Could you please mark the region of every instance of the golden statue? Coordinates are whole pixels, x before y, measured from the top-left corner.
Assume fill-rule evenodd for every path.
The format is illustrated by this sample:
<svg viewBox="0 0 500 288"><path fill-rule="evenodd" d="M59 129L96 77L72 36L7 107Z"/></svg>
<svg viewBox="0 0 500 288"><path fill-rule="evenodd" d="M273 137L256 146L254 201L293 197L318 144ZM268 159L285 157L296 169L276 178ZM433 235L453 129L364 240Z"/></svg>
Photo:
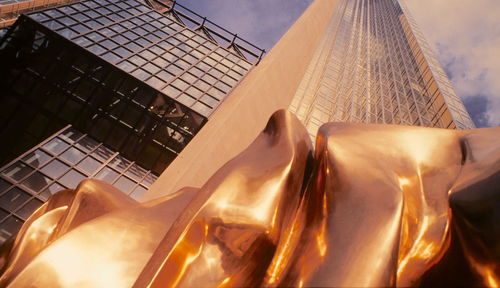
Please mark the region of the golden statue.
<svg viewBox="0 0 500 288"><path fill-rule="evenodd" d="M96 180L85 180L74 191L66 190L55 195L32 215L15 238L3 246L0 257L0 287L267 287L319 287L442 286L498 286L500 277L500 127L464 131L402 126L342 123L325 124L318 132L316 148L312 147L307 131L291 113L279 110L271 118L265 129L248 148L221 168L200 188L185 188L172 195L146 203L138 203L114 188Z"/></svg>

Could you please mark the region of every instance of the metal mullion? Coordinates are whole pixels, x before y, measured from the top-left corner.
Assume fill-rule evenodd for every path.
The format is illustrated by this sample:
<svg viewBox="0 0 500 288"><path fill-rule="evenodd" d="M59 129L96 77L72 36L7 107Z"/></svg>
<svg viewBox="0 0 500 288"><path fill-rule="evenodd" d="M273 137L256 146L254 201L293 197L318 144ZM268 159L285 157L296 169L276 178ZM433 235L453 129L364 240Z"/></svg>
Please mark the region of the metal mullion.
<svg viewBox="0 0 500 288"><path fill-rule="evenodd" d="M39 196L40 192L41 192L56 182L53 178L51 182L50 182L46 185L39 191L35 191L36 194L31 193L31 188L25 187L21 185L21 182L17 182L13 183L9 180L9 183L13 186L18 188L23 191L27 193L31 196L29 199L22 203L16 211L23 207L25 205L32 199L34 198L41 201L45 203L46 201ZM38 169L31 173L26 177L22 179L24 180L38 171ZM3 193L0 195L5 195L8 191L12 190L12 186L11 188L7 190ZM1 175L4 180L7 179L5 176ZM45 177L46 175L42 173ZM30 191L26 190L29 189ZM17 216L20 218L22 217Z"/></svg>
<svg viewBox="0 0 500 288"><path fill-rule="evenodd" d="M161 121L161 117L158 121L158 119L155 120L153 116L149 114L155 114L148 111L150 110L135 103L134 103L132 99L129 99L129 101L126 106L127 107L133 103L133 104L139 108L141 112L141 117L140 115L138 122L142 119L149 117L147 116L151 117L151 120L154 121L158 122ZM137 136L139 140L140 140L145 137L141 137L141 133L136 132L136 128L131 126L131 129L132 133L128 133L128 134L124 141L121 145L120 150L123 150L123 146L127 144L127 142L131 139L132 135L133 135ZM154 100L154 95L150 100L149 104L151 104ZM125 111L122 111L121 117ZM138 124L136 122L134 126Z"/></svg>
<svg viewBox="0 0 500 288"><path fill-rule="evenodd" d="M109 113L110 112L104 112L103 110L102 114L112 119L112 126L110 130L113 131L113 130L117 125L121 125L120 122L124 113L128 106L132 104L132 98L138 93L139 89L135 89L135 91L131 93L128 93L128 95L124 95L123 97L117 93L118 92L111 90L115 93L113 94L119 95L120 101L124 101L125 102L125 106L123 110L118 117L117 116L115 120ZM108 139L111 135L111 132L105 137L104 142L108 140ZM125 141L120 145L122 146L124 145L126 141L130 138L130 135L128 135ZM140 107L139 109L143 110L141 106L135 104L135 105ZM135 132L134 127L130 127L132 128L131 130ZM106 77L109 77L109 73L111 73L111 69L110 71ZM123 84L124 79L123 81L119 84ZM144 113L141 115L144 116Z"/></svg>
<svg viewBox="0 0 500 288"><path fill-rule="evenodd" d="M115 180L113 184L117 182L120 178L120 177L124 177L135 183L131 189L130 188L130 192L125 193L125 191L122 191L125 195L130 196L138 186L142 186L140 184L142 180L144 180L147 175L147 174L151 172L151 170L146 170L146 173L141 177L139 181L137 181L129 176L125 174L132 165L134 165L134 164L140 167L142 167L140 165L136 164L136 162L135 161L131 161L131 162L119 175Z"/></svg>
<svg viewBox="0 0 500 288"><path fill-rule="evenodd" d="M156 164L157 165L159 161L162 156L167 154L168 153L167 150L172 150L170 149L163 149L156 158L153 162L152 168L153 166L154 168ZM175 152L173 153L177 156L173 157L176 158L179 154L179 152ZM172 141L172 136L170 135L168 143ZM165 145L165 146L169 147L166 145ZM168 167L168 164L167 165Z"/></svg>
<svg viewBox="0 0 500 288"><path fill-rule="evenodd" d="M182 75L194 67L204 59L212 52L221 46L215 46L215 48L209 49L209 50L204 56L204 57L199 59L193 63L187 68L183 70L183 72L176 75L175 76L172 80L163 86L162 85L161 89L155 89L161 91L177 79ZM206 74L208 72L206 71L201 70ZM180 90L183 92L187 89L183 89L185 90ZM200 78L197 79L201 79L201 76ZM198 45L199 46L203 44ZM194 49L196 49L195 47ZM175 64L174 62L173 64ZM155 73L154 75L156 75Z"/></svg>
<svg viewBox="0 0 500 288"><path fill-rule="evenodd" d="M423 123L422 119L424 116L421 112L419 106L417 102L417 98L412 88L410 88L413 100L415 104L415 108L418 115L418 120L421 125L423 125ZM405 59L403 59L403 63L404 63L407 74L409 74L409 71L407 67L409 64L406 63ZM423 77L422 73L419 73L417 79L422 81L423 83ZM424 87L425 91L429 94L426 84ZM409 41L406 36L404 37ZM406 29L403 26L402 29ZM428 114L427 110L425 114ZM414 65L417 66L416 62ZM411 34L411 29L409 31ZM410 81L412 80L408 79L410 83ZM418 98L420 98L424 95L420 95L422 96ZM412 75L415 73L411 73ZM411 120L411 116L410 114L410 118ZM414 119L412 119L413 123ZM412 36L415 37L415 35ZM409 47L409 42L408 45Z"/></svg>
<svg viewBox="0 0 500 288"><path fill-rule="evenodd" d="M96 160L96 161L101 162L100 159L98 159L92 155L98 148L105 145L101 142L98 145L89 152L88 152L86 156L76 164L75 164L74 168L78 168L74 170L82 173L82 174L86 175L86 172L85 172L78 167L75 167L84 160L89 157ZM104 162L105 162L109 160L104 160L98 168L96 168L96 170L88 175L87 178L90 178L103 168L100 166L102 166ZM94 139L92 137L88 136L88 134L84 134L88 137L92 139ZM113 155L115 154L112 154L111 158L115 157ZM119 152L114 152L117 153Z"/></svg>
<svg viewBox="0 0 500 288"><path fill-rule="evenodd" d="M65 159L61 157L56 156L54 159L56 159L61 162L70 167L70 169L63 174L63 175L56 179L53 180L55 181L61 178L67 173L71 170L74 170L86 176L86 173L80 168L76 166L84 159L90 156L90 154L86 153L85 152L86 155L80 160L75 164L70 163L70 162ZM70 145L69 147L62 152L61 153L60 155L68 150L72 147L74 147L79 150L78 148L73 145ZM44 173L40 171L42 174L50 178L51 177L44 174ZM46 166L47 164L43 165ZM44 188L47 187L46 185ZM41 169L36 169L39 170Z"/></svg>
<svg viewBox="0 0 500 288"><path fill-rule="evenodd" d="M158 142L164 149L166 145L165 145L158 141L155 141L154 136L159 126L160 128L163 123L171 129L182 134L179 130L178 132L178 128L172 128L173 125L178 126L177 124L167 120L166 121L167 117L163 117L161 120L155 123L156 125L150 129L149 135L151 135L150 140L150 142ZM185 117L185 113L179 121L179 122L182 121L182 118ZM141 152L144 150L144 147L142 147ZM169 135L169 140L171 137L171 135ZM168 134L168 129L167 132Z"/></svg>
<svg viewBox="0 0 500 288"><path fill-rule="evenodd" d="M76 98L80 101L84 101L83 100L73 96L73 92L67 92L70 90L68 90L64 87L63 87L58 83L54 83L51 81L51 87L54 87L60 90L61 90L67 94L71 95L72 98ZM70 70L74 69L71 65L71 64L68 65L56 57L58 63L62 66ZM33 71L30 69L26 69L29 71L33 74L34 74L38 77L44 79L42 80L47 80L47 74L39 75L35 72L37 71ZM90 73L85 73L85 72L81 75L82 77L87 79L91 78ZM85 102L83 103L87 104L90 99L92 99L92 95L88 100L84 100ZM98 86L96 85L95 85L92 91L94 91L95 92ZM102 85L100 86L104 86L102 82L98 83ZM67 99L63 102L66 103L68 99ZM79 70L77 73L81 73Z"/></svg>
<svg viewBox="0 0 500 288"><path fill-rule="evenodd" d="M42 146L54 139L63 132L70 128L72 125L68 125L60 130L21 155L15 159L3 166L2 166L0 170L3 170L19 161L24 164L33 169L33 171L29 173L25 176L19 180L15 180L11 179L4 175L0 173L0 178L1 178L8 182L13 186L18 188L23 191L33 196L27 200L20 205L16 210L17 211L29 202L33 197L45 203L45 200L38 196L40 193L42 191L57 181L53 179L40 171L41 167L34 167L21 160L25 157L36 150L41 148L41 150L47 153L51 158L44 166L55 159L59 159L58 157L46 152ZM47 177L53 180L45 186L39 191L35 191L36 194L33 194L25 190L31 188L26 188L21 185L21 182L25 180L31 176L36 173L36 171ZM13 188L11 187L2 193L0 194L2 195L6 193ZM18 215L11 211L11 214L15 215L22 220L22 218ZM67 149L62 151L66 151Z"/></svg>
<svg viewBox="0 0 500 288"><path fill-rule="evenodd" d="M133 182L135 182L136 181L132 179L126 175L125 174L125 173L132 164L136 162L132 161L131 162L131 163L126 166L123 171L119 171L119 170L113 167L109 167L118 172L118 176L116 177L111 185L113 185L122 177L128 178L129 179ZM117 155L120 155L119 152L117 152L118 154L113 157L114 158L116 158ZM125 156L124 158L128 160ZM126 195L129 195L127 194L123 193ZM123 190L122 192L124 192Z"/></svg>
<svg viewBox="0 0 500 288"><path fill-rule="evenodd" d="M143 183L146 178L148 175L152 175L156 177L157 178L159 177L152 172L154 171L148 170L147 172L141 180L142 181L138 182L139 185L137 186L143 186L146 190L150 190L149 189L151 186L157 179L155 179L151 185L147 185L144 183Z"/></svg>
<svg viewBox="0 0 500 288"><path fill-rule="evenodd" d="M45 9L41 11L37 9L36 13L42 12L46 10L52 10L52 9L56 10L62 14L64 15L61 17L55 18L51 16L51 20L56 21L64 25L64 28L70 28L70 29L74 26L79 25L77 24L83 25L88 28L93 29L87 25L87 24L82 21L80 21L73 17L72 14L68 14L65 12L59 9L60 8L65 6L69 6L70 4L68 5L52 7ZM71 26L66 24L59 20L57 20L63 17L67 17L76 22L76 23L71 25ZM81 13L85 14L85 12L78 11L77 13ZM66 38L73 40L74 37L70 38ZM79 36L80 34L76 35ZM91 19L93 18L88 18Z"/></svg>
<svg viewBox="0 0 500 288"><path fill-rule="evenodd" d="M158 126L162 127L160 126L163 124L167 125L165 126L171 126L167 124L173 124L178 127L176 128L178 129L171 129L179 133L182 135L182 131L179 130L180 124L184 121L188 114L184 113L180 120L176 123L172 122L173 121L168 121L168 117L165 117L165 114ZM170 148L167 144L172 141L172 134L169 133L169 137L165 144L162 143L158 141L163 147L163 148L168 147L168 149L178 155L180 153ZM155 163L157 162L162 153L160 153L160 154L154 162ZM194 136L189 134L187 135L183 135L183 137ZM154 137L152 137L153 142L154 141Z"/></svg>
<svg viewBox="0 0 500 288"><path fill-rule="evenodd" d="M150 51L149 49L154 46L166 40L167 39L172 37L180 33L186 29L188 28L184 28L184 29L177 31L174 33L168 36L168 38L163 39L161 38L157 41L137 51L132 53L132 54L127 57L120 60L119 62L126 61L128 61L131 57L136 56L138 56L146 60L146 64L152 63L154 65L159 66L155 64L150 60L146 59L142 56L139 54L145 51ZM144 82L148 80L153 76L155 76L160 72L164 70L162 68L161 70L157 72L143 81ZM144 65L140 66L135 66L137 67L129 72L131 73L136 70L142 68ZM155 54L157 53L152 53L156 55L155 59L156 58L162 56ZM175 64L175 62L171 63L169 64ZM130 40L132 42L136 40ZM142 38L142 36L139 37ZM154 32L149 32L152 33ZM173 46L176 47L178 46Z"/></svg>
<svg viewBox="0 0 500 288"><path fill-rule="evenodd" d="M180 16L185 18L192 22L192 23L197 24L201 27L205 28L209 33L213 33L227 42L232 43L239 48L257 58L257 63L262 57L264 50L259 48L253 44L241 38L215 23L203 17L195 12L180 4L176 2L176 6L177 5L199 17L205 19L201 23L195 20L191 17L179 11L172 9L161 14L172 13L173 12L180 15ZM257 54L251 51L239 44L234 42L234 40L238 39L258 50L261 51L260 56ZM234 37L235 39L232 41L225 36L216 31L208 26L205 25L205 21ZM216 41L219 45L221 44ZM158 0L154 2L159 2Z"/></svg>
<svg viewBox="0 0 500 288"><path fill-rule="evenodd" d="M13 114L10 115L18 114L19 110L21 110L24 103L28 102L32 102L30 101L26 101L26 100L23 96L25 95L21 95L18 99L20 100L19 103L14 110ZM11 82L11 86L12 86L20 79L23 74L23 72L20 72L18 76ZM3 131L7 125L8 127L10 123L14 120L13 117L9 117L9 118L5 123L2 128ZM17 92L14 94L19 95L21 94L17 93ZM36 78L36 75L35 76ZM19 105L20 104L22 105Z"/></svg>
<svg viewBox="0 0 500 288"><path fill-rule="evenodd" d="M105 167L117 156L115 155L119 155L119 152L116 152L112 154L107 160L103 161L101 165L91 174L90 174L88 178L93 178ZM99 144L96 148L96 149L104 144L102 142L100 146ZM116 171L117 170L110 166L111 169Z"/></svg>
<svg viewBox="0 0 500 288"><path fill-rule="evenodd" d="M135 189L139 186L141 186L141 183L151 171L150 169L146 169L146 172L142 176L139 181L137 181L131 178L130 179L136 183L129 193L126 195L129 195L134 192ZM138 164L134 161L132 161L131 167L134 164L142 168L144 168ZM146 187L146 189L149 189L149 187Z"/></svg>
<svg viewBox="0 0 500 288"><path fill-rule="evenodd" d="M138 184L142 184L140 183L145 179L148 174L152 173L151 170L152 169L147 169L138 164L136 161L132 161L133 163L134 164L146 170L142 177L141 177L139 181L133 180L134 181ZM146 186L145 184L144 186ZM148 186L147 188L149 188Z"/></svg>
<svg viewBox="0 0 500 288"><path fill-rule="evenodd" d="M160 147L170 151L174 154L179 155L179 152L178 152L174 150L168 146L159 142L160 141L153 140L152 142ZM155 160L154 162L155 164L157 160ZM161 156L161 153L160 154Z"/></svg>
<svg viewBox="0 0 500 288"><path fill-rule="evenodd" d="M30 153L33 152L39 148L40 148L51 140L55 138L61 133L72 126L73 125L69 124L68 125L61 129L44 140L36 145L32 148L22 154L18 157L11 161L1 167L0 166L0 171L3 171L4 169L18 161L19 161ZM0 172L0 176L4 176L1 174ZM51 155L52 157L52 154L48 154ZM21 178L24 179L26 178Z"/></svg>
<svg viewBox="0 0 500 288"><path fill-rule="evenodd" d="M157 123L157 125L153 131L152 129L152 133L154 133L158 126L164 124L173 130L174 130L182 134L188 134L183 136L191 136L193 135L189 131L185 131L182 127L179 126L179 123L181 123L186 114L183 110L183 114L181 117L181 119L176 122L167 120L171 118L165 113L163 114ZM175 101L172 101L172 102L167 108L178 105ZM151 140L154 140L154 137L151 137ZM186 107L186 109L190 110L192 109L190 109Z"/></svg>
<svg viewBox="0 0 500 288"><path fill-rule="evenodd" d="M184 136L189 136L194 137L194 134L188 131L187 131L181 127L176 123L172 121L168 121L166 122L170 128L177 131L182 134L186 135ZM169 117L164 117L158 122L161 123L162 123L163 119L167 119ZM185 108L189 110L192 111L194 111L193 110L187 107ZM184 114L182 117L187 113L183 112ZM179 124L180 122L182 120L179 120Z"/></svg>
<svg viewBox="0 0 500 288"><path fill-rule="evenodd" d="M43 191L46 188L54 183L55 182L52 182L43 187L41 191L38 191L38 193L34 194L26 190L26 189L28 189L21 185L21 182L13 181L11 180L7 177L3 175L0 175L0 178L6 181L12 185L7 190L0 194L2 196L7 193L15 187L30 195L30 197L17 208L16 211L18 210L33 198L35 198L43 202L45 202L45 200L44 200L38 196L39 192ZM24 180L36 172L38 170L35 170L29 174L25 177L21 178ZM14 211L10 212L14 214Z"/></svg>
<svg viewBox="0 0 500 288"><path fill-rule="evenodd" d="M233 91L246 76L251 69L240 78L241 79L236 79L234 80L238 80L234 86L230 85L229 86L231 87L227 93L223 91L225 94L224 98L218 101L218 105L217 106L212 108L210 115L214 113L215 110L219 107L221 102ZM232 71L233 67L237 66L238 64L232 61L229 61L234 64L230 68L229 66L229 71L224 73L224 72L220 71L222 72L224 76L227 76L233 79L234 79L233 77L227 74L229 73L227 72ZM216 63L219 64L226 66L222 63L223 58L224 59L228 59L223 56L221 60ZM212 84L206 83L210 85L210 88L214 88L220 90L214 85L216 84ZM208 94L211 98L212 96L207 92L209 91L203 91L205 95L206 94ZM206 73L213 69L217 69L219 71L217 68L213 67L213 68L206 72L204 73ZM225 83L222 79L217 80ZM252 68L255 66L253 64ZM197 80L200 81L201 79Z"/></svg>
<svg viewBox="0 0 500 288"><path fill-rule="evenodd" d="M86 107L90 108L91 110L95 112L95 114L99 116L102 115L107 115L109 114L98 107L94 107L90 104L91 100L95 98L97 94L96 92L99 86L102 88L104 87L105 90L111 91L111 94L118 94L117 92L112 90L113 89L107 89L106 86L103 81L100 80L92 77L92 73L85 73L87 78L91 78L96 79L93 81L99 83L99 85L94 85L94 90L93 88L94 93L84 102ZM111 73L113 69L107 69L109 70L105 73L104 78L107 79ZM105 140L109 137L109 133L105 138ZM81 112L85 109L81 109L80 113L83 113ZM120 98L122 98L121 96L120 94ZM79 97L74 97L77 98Z"/></svg>
<svg viewBox="0 0 500 288"><path fill-rule="evenodd" d="M152 10L151 11L143 12L132 16L127 18L122 19L118 21L113 21L113 19L110 19L112 23L110 24L95 28L92 28L88 31L84 33L73 36L75 37L70 38L68 39L72 41L76 38L82 36L86 36L91 33L93 32L97 32L100 34L102 34L98 31L104 28L108 28L116 32L114 29L110 28L109 27L115 24L119 24L121 23L129 20L146 14L151 12ZM86 25L85 23L77 21L78 23ZM123 34L118 32L117 31L118 35L119 35ZM105 37L105 38L111 40L111 38ZM128 38L124 36L126 38L130 40L130 41L134 41ZM127 30L131 31L131 28ZM93 42L96 43L100 43L98 42ZM107 16L102 15L105 17ZM125 11L127 10L122 10Z"/></svg>
<svg viewBox="0 0 500 288"><path fill-rule="evenodd" d="M131 195L135 190L139 185L140 187L140 183L135 181L136 180L133 180L135 184L134 185L130 190L130 191L125 194L124 192L124 194L132 198Z"/></svg>

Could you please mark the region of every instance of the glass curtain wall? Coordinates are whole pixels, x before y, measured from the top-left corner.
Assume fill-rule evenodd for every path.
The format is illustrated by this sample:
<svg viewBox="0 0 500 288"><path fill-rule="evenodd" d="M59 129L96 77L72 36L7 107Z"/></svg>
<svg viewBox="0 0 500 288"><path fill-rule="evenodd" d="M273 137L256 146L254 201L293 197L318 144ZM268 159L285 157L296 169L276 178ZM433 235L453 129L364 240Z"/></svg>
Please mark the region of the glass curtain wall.
<svg viewBox="0 0 500 288"><path fill-rule="evenodd" d="M208 20L196 21L198 15L189 10L190 16L169 8L160 13L137 1L90 0L37 11L20 17L16 23L0 35L0 90L0 206L0 242L15 234L23 221L52 194L63 189L74 189L79 182L86 178L95 178L108 182L132 197L139 198L204 125L221 102L258 61L263 51ZM246 48L234 41L248 44Z"/></svg>
<svg viewBox="0 0 500 288"><path fill-rule="evenodd" d="M449 81L443 82L441 78L447 78L427 46L423 48L415 39L416 25L410 27L404 13L396 0L342 0L326 35L312 62L290 107L306 125L313 137L321 124L334 121L395 124L464 129L474 127L473 123L460 100L451 87ZM441 69L439 74L437 68Z"/></svg>
<svg viewBox="0 0 500 288"><path fill-rule="evenodd" d="M154 173L143 168L119 153L115 152L91 137L76 130L69 125L5 166L0 171L0 244L16 233L25 220L52 195L64 189L74 189L83 180L87 178L94 178L107 182L133 198L138 199L144 194L157 177Z"/></svg>

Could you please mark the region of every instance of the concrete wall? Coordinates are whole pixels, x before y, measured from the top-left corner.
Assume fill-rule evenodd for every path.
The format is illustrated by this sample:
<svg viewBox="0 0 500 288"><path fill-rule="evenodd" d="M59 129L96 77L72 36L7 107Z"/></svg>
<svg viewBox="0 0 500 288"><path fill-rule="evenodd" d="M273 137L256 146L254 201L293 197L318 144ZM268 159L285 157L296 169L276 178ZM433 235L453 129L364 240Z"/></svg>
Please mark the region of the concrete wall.
<svg viewBox="0 0 500 288"><path fill-rule="evenodd" d="M208 122L180 154L162 174L145 195L142 200L147 201L176 191L185 186L201 187L210 176L224 164L248 146L265 126L268 119L274 111L288 107L299 85L311 59L326 30L334 11L338 4L338 0L316 0L310 6L273 48L264 58L227 97L210 118Z"/></svg>

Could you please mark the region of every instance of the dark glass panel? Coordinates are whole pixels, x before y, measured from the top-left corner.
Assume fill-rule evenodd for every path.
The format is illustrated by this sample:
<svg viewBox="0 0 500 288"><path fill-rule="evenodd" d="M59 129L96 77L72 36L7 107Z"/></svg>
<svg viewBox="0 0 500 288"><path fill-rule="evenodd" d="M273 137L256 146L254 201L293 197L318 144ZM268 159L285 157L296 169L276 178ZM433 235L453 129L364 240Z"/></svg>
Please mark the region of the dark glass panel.
<svg viewBox="0 0 500 288"><path fill-rule="evenodd" d="M39 168L44 165L47 161L51 159L51 156L46 153L38 149L23 158L23 161L36 168Z"/></svg>
<svg viewBox="0 0 500 288"><path fill-rule="evenodd" d="M85 159L80 162L77 166L78 168L82 170L88 175L92 175L99 167L102 163L95 159L91 157L86 157Z"/></svg>
<svg viewBox="0 0 500 288"><path fill-rule="evenodd" d="M109 183L111 183L115 180L118 175L118 173L110 168L106 167L105 167L94 177L97 179L99 179Z"/></svg>
<svg viewBox="0 0 500 288"><path fill-rule="evenodd" d="M125 171L129 165L130 165L131 161L120 155L118 155L112 159L108 165L109 166L114 168L119 171Z"/></svg>
<svg viewBox="0 0 500 288"><path fill-rule="evenodd" d="M67 129L57 136L59 137L70 143L73 143L83 136L84 135L80 132L72 128L68 128L70 129Z"/></svg>
<svg viewBox="0 0 500 288"><path fill-rule="evenodd" d="M114 186L121 190L123 192L127 194L129 193L136 184L135 182L124 176L122 176L112 185Z"/></svg>
<svg viewBox="0 0 500 288"><path fill-rule="evenodd" d="M0 209L0 222L7 216L8 216L9 214L11 214L6 211L2 209Z"/></svg>
<svg viewBox="0 0 500 288"><path fill-rule="evenodd" d="M47 177L41 173L37 172L35 172L21 183L27 187L36 192L40 191L52 181L53 180L48 177Z"/></svg>
<svg viewBox="0 0 500 288"><path fill-rule="evenodd" d="M77 101L70 99L68 99L59 113L60 117L71 123L75 121L79 115L81 110L84 108L83 104Z"/></svg>
<svg viewBox="0 0 500 288"><path fill-rule="evenodd" d="M32 168L25 164L19 161L17 161L4 170L3 169L2 174L11 178L17 181L21 180L23 178L31 172L33 171L33 168Z"/></svg>
<svg viewBox="0 0 500 288"><path fill-rule="evenodd" d="M16 212L22 219L27 220L30 215L43 204L43 202L37 199L32 199L20 209Z"/></svg>
<svg viewBox="0 0 500 288"><path fill-rule="evenodd" d="M73 147L70 147L69 149L64 152L61 156L61 157L72 164L75 164L85 157L85 153L78 149Z"/></svg>
<svg viewBox="0 0 500 288"><path fill-rule="evenodd" d="M134 96L134 101L144 107L148 107L150 104L152 99L153 93L153 91L151 91L148 89L139 89Z"/></svg>
<svg viewBox="0 0 500 288"><path fill-rule="evenodd" d="M103 161L107 161L115 152L114 152L108 148L102 145L100 146L91 154L99 160L105 162Z"/></svg>
<svg viewBox="0 0 500 288"><path fill-rule="evenodd" d="M22 190L17 187L13 187L13 188L7 191L7 192L0 196L0 207L5 209L8 211L14 211L16 210L25 202L31 197L31 195Z"/></svg>
<svg viewBox="0 0 500 288"><path fill-rule="evenodd" d="M88 136L85 137L79 140L77 144L74 145L84 151L89 152L95 149L99 144L99 143L90 137Z"/></svg>
<svg viewBox="0 0 500 288"><path fill-rule="evenodd" d="M151 173L148 173L142 182L145 186L149 187L156 181L157 177L157 176Z"/></svg>
<svg viewBox="0 0 500 288"><path fill-rule="evenodd" d="M127 137L129 133L129 130L125 128L121 125L115 125L107 141L108 145L109 145L116 150L120 150L120 149Z"/></svg>
<svg viewBox="0 0 500 288"><path fill-rule="evenodd" d="M148 167L152 167L156 161L160 154L162 149L156 144L153 142L148 142L145 147L139 156L137 160L137 162L143 166Z"/></svg>
<svg viewBox="0 0 500 288"><path fill-rule="evenodd" d="M136 199L140 199L147 191L147 189L140 185L136 187L130 195L132 198Z"/></svg>
<svg viewBox="0 0 500 288"><path fill-rule="evenodd" d="M115 63L121 59L122 58L112 52L108 52L102 56L103 58L104 59L111 63ZM123 49L123 50L127 51L124 49Z"/></svg>
<svg viewBox="0 0 500 288"><path fill-rule="evenodd" d="M141 167L134 163L134 164L131 165L125 174L133 179L138 182L140 182L142 178L146 175L147 171L147 170Z"/></svg>
<svg viewBox="0 0 500 288"><path fill-rule="evenodd" d="M177 155L177 154L171 152L167 150L165 150L157 160L154 165L152 169L153 172L159 173L163 172L170 163L174 160Z"/></svg>
<svg viewBox="0 0 500 288"><path fill-rule="evenodd" d="M4 191L12 185L9 182L4 180L0 178L0 194Z"/></svg>
<svg viewBox="0 0 500 288"><path fill-rule="evenodd" d="M54 138L42 147L56 155L57 155L68 147L69 147L69 144L62 140L58 138Z"/></svg>
<svg viewBox="0 0 500 288"><path fill-rule="evenodd" d="M0 244L4 242L11 237L17 234L23 223L20 219L14 216L11 216L5 220L1 223L0 224Z"/></svg>
<svg viewBox="0 0 500 288"><path fill-rule="evenodd" d="M121 121L128 124L133 127L135 127L136 122L137 123L143 112L136 106L138 105L133 105L129 104L126 109L125 112L122 116Z"/></svg>
<svg viewBox="0 0 500 288"><path fill-rule="evenodd" d="M65 187L64 187L58 183L54 183L48 187L37 195L45 201L46 201L53 195L65 189Z"/></svg>
<svg viewBox="0 0 500 288"><path fill-rule="evenodd" d="M69 166L56 159L54 159L41 169L42 172L47 175L54 179L58 178L66 172L69 168Z"/></svg>
<svg viewBox="0 0 500 288"><path fill-rule="evenodd" d="M91 129L91 133L90 133L92 136L100 141L104 141L109 134L111 126L110 120L102 117L99 117L94 123L94 124Z"/></svg>
<svg viewBox="0 0 500 288"><path fill-rule="evenodd" d="M87 178L86 176L80 173L75 170L70 170L64 176L63 175L59 181L60 183L69 188L72 189L76 188L78 184L82 181Z"/></svg>

